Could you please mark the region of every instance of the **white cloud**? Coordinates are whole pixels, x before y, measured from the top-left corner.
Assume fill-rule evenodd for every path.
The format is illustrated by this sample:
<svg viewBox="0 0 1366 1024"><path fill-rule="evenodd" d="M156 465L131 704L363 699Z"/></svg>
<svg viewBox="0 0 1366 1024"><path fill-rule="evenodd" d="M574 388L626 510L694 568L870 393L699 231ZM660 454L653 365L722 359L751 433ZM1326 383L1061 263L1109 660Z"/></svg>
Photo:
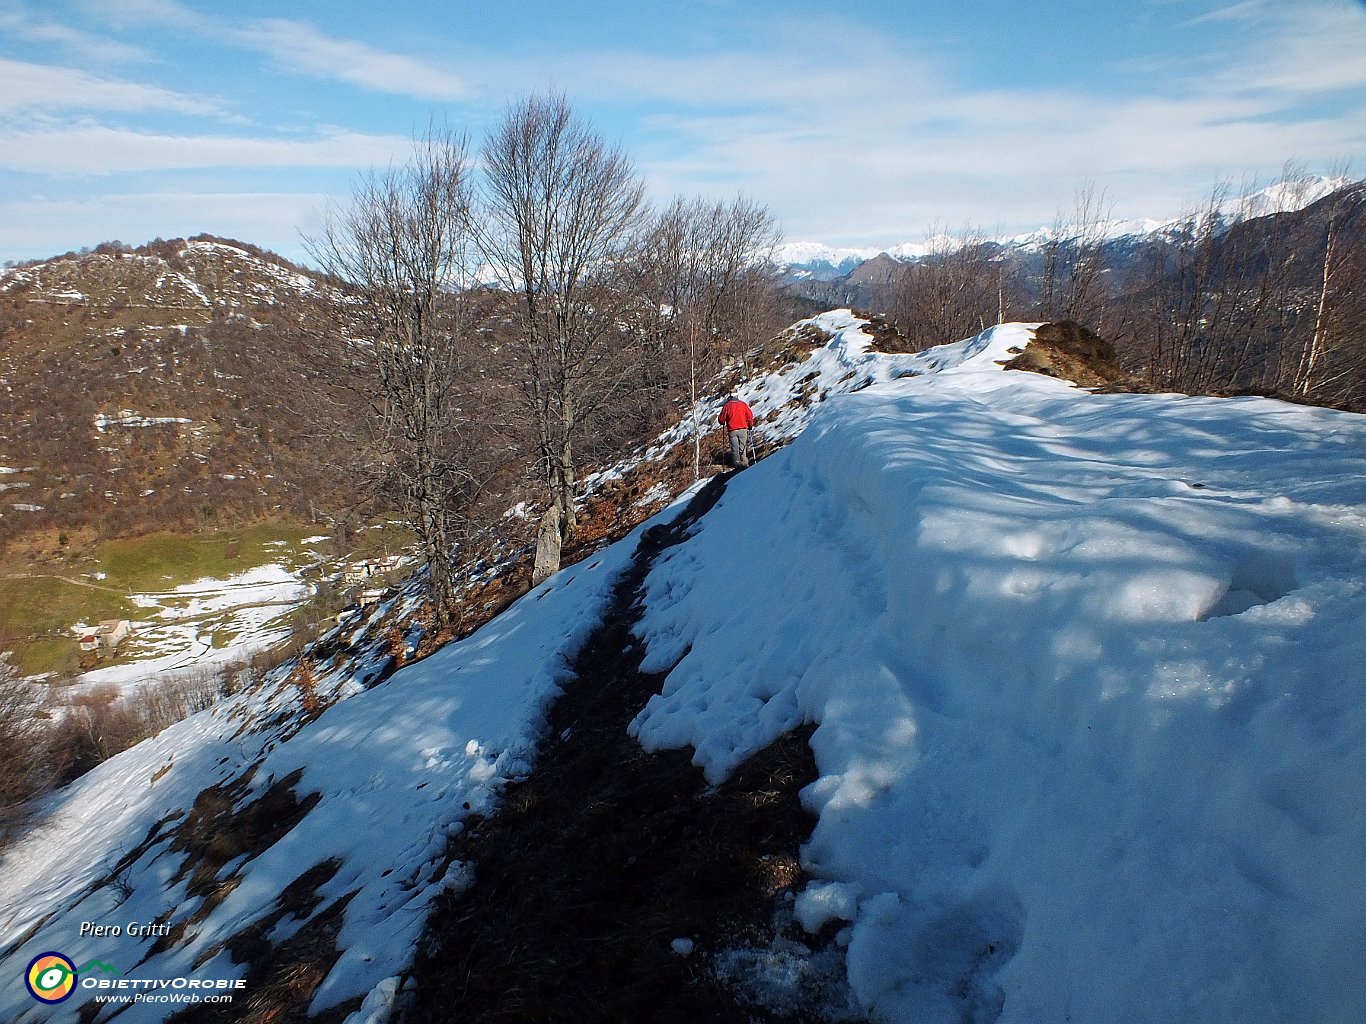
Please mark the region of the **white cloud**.
<svg viewBox="0 0 1366 1024"><path fill-rule="evenodd" d="M1174 216L1221 180L1255 173L1269 178L1292 157L1320 170L1366 149L1366 96L1350 91L1366 84L1366 12L1345 0L1312 0L1283 6L1243 3L1214 13L1228 32L1207 40L1213 22L1190 29L1211 51L1185 60L1180 74L1153 75L1145 88L1114 96L1106 79L1078 75L1073 86L1008 91L962 85L963 65L953 69L862 39L857 57L822 46L799 53L734 53L701 57L574 57L588 71L561 79L571 97L583 87L606 103L629 104L634 92L669 107L641 118L637 153L659 191L746 191L768 203L786 223L789 235L850 244L886 244L917 236L930 222L1039 227L1087 180L1109 188L1120 216ZM1322 97L1333 101L1317 110L1309 103Z"/></svg>
<svg viewBox="0 0 1366 1024"><path fill-rule="evenodd" d="M246 28L230 31L229 36L241 45L269 55L285 67L322 78L346 82L381 92L445 101L466 98L469 89L460 77L446 70L404 55L383 52L360 42L328 37L309 24L283 19L267 19L250 23Z"/></svg>
<svg viewBox="0 0 1366 1024"><path fill-rule="evenodd" d="M730 191L738 186L765 201L784 222L789 236L849 244L889 244L918 237L931 223L975 224L1025 230L1047 224L1084 181L1109 188L1121 217L1173 217L1224 178L1271 172L1292 157L1326 169L1338 156L1359 152L1366 142L1366 108L1331 118L1280 119L1282 98L1214 88L1189 96L1150 95L1124 100L1081 91L950 92L947 88L926 88L911 101L873 81L863 84L851 68L837 104L818 103L796 93L785 110L655 116L646 125L646 137L671 140L646 150L643 165L661 192Z"/></svg>
<svg viewBox="0 0 1366 1024"><path fill-rule="evenodd" d="M447 69L404 54L385 52L361 41L331 37L309 23L281 18L261 19L242 24L237 19L205 15L175 0L119 0L114 4L101 0L80 0L87 10L105 24L120 26L153 26L159 29L173 28L268 56L283 68L325 80L344 82L378 92L427 100L452 101L467 98L470 90L462 77Z"/></svg>
<svg viewBox="0 0 1366 1024"><path fill-rule="evenodd" d="M977 66L970 51L927 52L928 43L851 26L844 16L822 23L788 16L770 32L738 34L708 52L690 55L679 48L613 49L609 32L596 50L525 40L475 54L455 46L449 67L345 37L346 22L313 24L281 18L243 22L199 13L174 0L78 0L104 24L137 27L139 43L166 29L258 54L285 71L419 100L462 101L466 117L481 118L497 102L553 83L637 158L657 193L749 194L771 206L795 236L858 244L887 244L917 237L931 223L1033 228L1049 222L1085 180L1109 189L1121 216L1170 216L1224 177L1271 172L1292 157L1317 170L1366 147L1366 15L1352 0L1237 1L1181 24L1174 0L1165 28L1184 32L1193 49L1116 50L1103 75L1081 62L1062 86L1000 89L995 68ZM386 135L313 128L302 138L234 136L118 128L85 123L43 129L36 117L0 133L0 166L27 172L90 176L119 171L201 168L365 167L404 158L410 141ZM0 61L0 114L7 109L161 110L226 118L222 101L37 65ZM410 106L395 105L405 122L422 120ZM288 116L305 121L308 107L295 104ZM1132 69L1140 66L1162 69L1141 79Z"/></svg>
<svg viewBox="0 0 1366 1024"><path fill-rule="evenodd" d="M1366 5L1336 1L1320 5L1296 5L1290 9L1274 7L1260 25L1262 37L1246 67L1229 69L1225 75L1228 86L1272 91L1296 99L1305 95L1366 88Z"/></svg>
<svg viewBox="0 0 1366 1024"><path fill-rule="evenodd" d="M39 44L52 44L87 60L104 64L141 62L149 59L149 54L141 47L113 40L69 26L50 21L29 18L15 6L11 12L0 11L0 28L11 38Z"/></svg>
<svg viewBox="0 0 1366 1024"><path fill-rule="evenodd" d="M93 124L48 130L0 132L0 169L65 176L98 175L122 172L208 168L360 167L385 164L411 147L410 138L337 131L319 138L299 140L241 136L185 135L131 131Z"/></svg>
<svg viewBox="0 0 1366 1024"><path fill-rule="evenodd" d="M93 75L76 69L17 61L0 57L0 113L32 112L46 110L73 109L119 111L166 111L194 115L220 115L226 107L220 99L189 95L129 81Z"/></svg>
<svg viewBox="0 0 1366 1024"><path fill-rule="evenodd" d="M101 22L117 26L146 25L161 27L177 26L190 28L203 27L210 23L210 19L175 0L117 0L116 4L105 0L74 0L75 5L87 11L89 16Z"/></svg>

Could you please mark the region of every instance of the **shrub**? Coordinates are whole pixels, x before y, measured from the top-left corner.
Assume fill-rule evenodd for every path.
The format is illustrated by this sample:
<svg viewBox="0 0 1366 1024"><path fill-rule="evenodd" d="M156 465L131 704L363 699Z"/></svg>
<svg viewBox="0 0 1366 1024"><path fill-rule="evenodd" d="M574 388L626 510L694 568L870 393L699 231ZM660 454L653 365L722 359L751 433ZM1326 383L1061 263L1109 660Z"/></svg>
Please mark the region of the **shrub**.
<svg viewBox="0 0 1366 1024"><path fill-rule="evenodd" d="M0 850L8 843L30 817L33 801L50 787L52 776L53 731L47 708L48 698L46 688L23 680L8 661L0 661Z"/></svg>

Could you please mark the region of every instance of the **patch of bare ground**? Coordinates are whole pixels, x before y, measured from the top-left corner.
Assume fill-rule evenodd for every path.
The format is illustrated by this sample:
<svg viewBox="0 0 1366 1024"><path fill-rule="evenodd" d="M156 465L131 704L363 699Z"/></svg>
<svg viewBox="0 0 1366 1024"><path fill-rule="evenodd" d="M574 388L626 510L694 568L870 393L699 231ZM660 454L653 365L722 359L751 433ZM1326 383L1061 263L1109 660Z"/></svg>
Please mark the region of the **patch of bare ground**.
<svg viewBox="0 0 1366 1024"><path fill-rule="evenodd" d="M1053 323L1046 323L1035 329L1033 342L1003 366L1009 370L1024 370L1070 381L1080 386L1103 392L1139 392L1148 390L1139 379L1118 365L1114 348L1109 342L1074 321L1066 320Z"/></svg>
<svg viewBox="0 0 1366 1024"><path fill-rule="evenodd" d="M913 344L911 340L900 332L896 326L879 314L855 311L855 315L868 321L862 328L864 334L871 337L870 351L888 354L904 354L919 351L919 347Z"/></svg>
<svg viewBox="0 0 1366 1024"><path fill-rule="evenodd" d="M627 725L661 684L664 675L642 672L643 647L631 632L641 612L641 589L653 558L681 540L724 490L726 477L711 480L673 524L647 530L601 624L575 659L573 680L553 710L534 773L508 789L497 815L470 823L447 853L472 872L472 885L439 901L412 972L413 1001L404 1017L406 1024L509 1022L734 1022L803 1020L742 1003L715 978L709 954L741 944L764 945L774 940L774 912L784 895L805 883L796 852L814 824L797 796L816 776L807 727L792 731L752 758L721 786L709 787L686 751L645 752L627 733ZM688 956L675 950L679 938L693 944Z"/></svg>
<svg viewBox="0 0 1366 1024"><path fill-rule="evenodd" d="M168 1024L337 1024L359 1007L360 998L352 999L315 1016L307 1013L312 999L338 959L337 937L344 921L345 909L353 894L344 895L317 913L321 898L317 890L337 873L341 862L331 858L308 869L281 892L272 911L238 932L224 946L235 962L248 964L243 992L230 1004L195 1004L170 1017ZM285 940L273 943L267 938L282 920L290 916L308 921ZM215 947L202 957L205 962L221 951Z"/></svg>

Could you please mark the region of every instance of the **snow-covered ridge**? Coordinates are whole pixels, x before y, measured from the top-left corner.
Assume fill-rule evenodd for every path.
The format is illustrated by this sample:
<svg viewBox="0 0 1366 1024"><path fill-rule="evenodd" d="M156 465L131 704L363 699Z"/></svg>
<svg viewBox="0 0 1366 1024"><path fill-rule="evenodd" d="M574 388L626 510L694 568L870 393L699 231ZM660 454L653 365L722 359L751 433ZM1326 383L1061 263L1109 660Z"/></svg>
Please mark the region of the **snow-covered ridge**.
<svg viewBox="0 0 1366 1024"><path fill-rule="evenodd" d="M1366 907L1366 676L1366 418L1268 401L1090 394L1035 374L998 372L988 351L1004 338L980 338L935 372L891 381L828 402L792 446L739 476L694 535L651 574L641 635L651 668L670 675L632 727L647 748L687 746L714 781L798 723L820 723L811 741L821 778L804 793L819 822L802 856L815 878L795 907L810 929L842 922L850 984L864 1009L887 1021L1231 1021L1352 1020L1366 1002L1366 956L1356 938Z"/></svg>
<svg viewBox="0 0 1366 1024"><path fill-rule="evenodd" d="M785 444L807 428L820 405L833 397L859 391L871 385L903 377L973 368L994 372L1030 344L1036 324L1001 324L974 338L935 347L916 354L886 354L873 350L875 339L865 329L870 323L846 308L829 311L793 324L789 331L803 337L809 330L826 339L803 358L725 389L716 389L698 402L696 408L658 436L652 444L632 458L585 477L584 486L591 493L607 481L619 479L640 463L661 460L674 447L690 439L695 428L705 433L715 429L717 413L731 392L748 402L756 417L756 436L764 445Z"/></svg>
<svg viewBox="0 0 1366 1024"><path fill-rule="evenodd" d="M1230 1021L1351 1020L1366 1001L1360 922L1366 918L1366 683L1366 420L1264 400L1097 394L998 365L1029 341L1030 325L1009 325L913 356L874 353L865 322L841 309L804 322L825 338L806 358L736 386L787 447L727 481L721 501L649 572L641 636L650 666L670 674L632 728L648 746L688 745L713 780L794 724L811 723L819 777L803 797L819 821L801 856L812 878L794 910L808 929L836 923L852 989L865 1013L893 1022ZM97 957L133 977L242 978L227 941L277 911L277 895L315 865L337 865L317 884L312 919L345 901L336 960L313 998L312 1014L365 996L349 1024L383 1022L436 895L471 879L442 860L447 840L523 771L576 648L594 627L635 543L634 536L553 577L473 635L375 684L377 610L327 637L313 667L317 695L332 706L310 718L285 677L187 721L105 764L54 798L52 820L0 861L0 973L16 978L36 953L59 949L81 965ZM318 800L275 844L219 866L211 898L190 888L191 853L171 846L168 833L206 785L241 783L245 803L298 773L295 792ZM47 1009L11 985L0 990L0 1020L77 1022L87 993ZM80 935L81 922L183 924L177 943L153 954L154 937ZM160 1021L182 1007L142 1003L119 1022ZM299 934L308 916L274 917L269 942ZM691 415L660 445L686 438Z"/></svg>

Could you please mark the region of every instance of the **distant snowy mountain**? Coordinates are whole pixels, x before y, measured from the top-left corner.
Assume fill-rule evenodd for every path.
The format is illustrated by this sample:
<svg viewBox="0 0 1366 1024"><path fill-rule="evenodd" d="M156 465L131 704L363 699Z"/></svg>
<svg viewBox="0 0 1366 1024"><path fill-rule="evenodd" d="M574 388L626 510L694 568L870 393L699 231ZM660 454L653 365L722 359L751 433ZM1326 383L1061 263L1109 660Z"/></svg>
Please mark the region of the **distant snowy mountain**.
<svg viewBox="0 0 1366 1024"><path fill-rule="evenodd" d="M835 247L816 242L794 242L778 247L773 262L786 272L790 280L832 280L847 275L862 262L884 254L900 260L915 260L931 252L953 246L955 240L949 235L912 242L904 242L884 247ZM1350 179L1343 177L1321 177L1298 184L1278 183L1253 192L1247 196L1229 196L1217 205L1218 212L1225 217L1236 215L1249 218L1304 209L1349 183ZM1138 239L1167 232L1182 221L1181 216L1163 219L1137 218L1108 220L1101 226L1100 234L1109 239ZM1053 226L1042 226L1034 230L990 239L1003 248L1024 251L1038 250L1055 236Z"/></svg>
<svg viewBox="0 0 1366 1024"><path fill-rule="evenodd" d="M827 279L844 275L866 260L878 255L882 250L874 248L838 248L814 242L795 242L782 245L774 252L774 262L794 275Z"/></svg>
<svg viewBox="0 0 1366 1024"><path fill-rule="evenodd" d="M802 1002L819 973L845 997L827 1016L922 1024L1151 1021L1349 1021L1366 1005L1366 889L1366 583L1366 422L1360 416L1263 400L1095 393L1000 365L1033 342L1032 325L1013 324L915 355L880 355L865 322L842 309L796 325L811 350L738 383L770 440L796 439L749 470L710 483L710 501L667 546L645 542L686 514L690 490L634 534L554 576L471 636L407 667L398 663L416 639L385 616L416 597L412 589L324 636L305 663L110 760L53 798L47 821L0 860L0 1018L15 1024L166 1021L196 996L235 999L191 1009L192 1021L302 1019L304 1012L347 1024L397 1024L414 983L408 976L436 901L479 889L479 865L450 860L448 843L497 811L501 793L536 768L551 703L572 685L576 653L600 631L617 581L639 579L637 618L624 640L663 681L628 727L647 749L688 748L711 786L689 798L697 806L771 740L809 725L817 775L801 796L816 825L800 847L800 871L772 888L773 905L797 930L774 944L700 945L666 918L652 922L653 942L687 960L692 977L733 985L744 1014L769 1021ZM667 462L688 438L688 416L640 458ZM536 903L558 898L530 876L521 885ZM575 796L590 815L596 795L586 788ZM496 983L516 989L522 964Z"/></svg>

